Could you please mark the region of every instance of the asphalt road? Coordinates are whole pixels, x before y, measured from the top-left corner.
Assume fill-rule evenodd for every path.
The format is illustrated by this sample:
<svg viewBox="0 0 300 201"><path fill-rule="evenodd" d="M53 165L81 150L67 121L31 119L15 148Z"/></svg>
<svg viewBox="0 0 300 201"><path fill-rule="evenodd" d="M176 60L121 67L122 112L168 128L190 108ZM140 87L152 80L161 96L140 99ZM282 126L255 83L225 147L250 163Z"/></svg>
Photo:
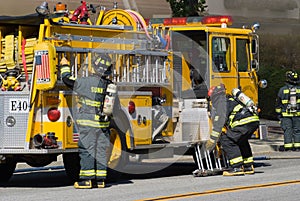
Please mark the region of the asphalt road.
<svg viewBox="0 0 300 201"><path fill-rule="evenodd" d="M131 173L123 174L119 180L110 184L106 189L74 189L72 184L68 180L63 169L59 167L35 171L31 169L18 170L7 184L0 184L0 201L30 201L41 200L54 201L110 200L118 201L137 200L210 200L232 201L236 200L251 201L267 200L278 201L286 200L293 201L299 200L300 196L300 176L299 172L300 164L299 153L293 153L296 157L276 157L270 160L255 160L255 175L250 175L234 177L224 177L220 175L207 177L193 177L191 173L196 167L192 161L169 162L151 161L141 163L133 162L126 169Z"/></svg>

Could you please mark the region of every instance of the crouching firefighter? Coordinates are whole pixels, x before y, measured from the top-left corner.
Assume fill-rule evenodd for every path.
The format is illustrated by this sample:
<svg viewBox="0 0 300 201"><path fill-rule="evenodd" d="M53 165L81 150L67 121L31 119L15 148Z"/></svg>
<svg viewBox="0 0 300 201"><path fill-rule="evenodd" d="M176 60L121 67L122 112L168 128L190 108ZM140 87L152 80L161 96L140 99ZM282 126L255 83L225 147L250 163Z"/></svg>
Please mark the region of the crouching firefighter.
<svg viewBox="0 0 300 201"><path fill-rule="evenodd" d="M214 148L219 139L220 143L229 161L230 168L223 172L223 176L232 176L248 174L254 174L253 157L251 148L248 140L257 129L259 126L259 119L256 112L246 106L234 96L225 93L225 86L222 84L215 87L211 87L208 92L208 96L212 103L212 117L213 127L209 139L206 144L206 149L210 151ZM226 131L221 132L224 126Z"/></svg>
<svg viewBox="0 0 300 201"><path fill-rule="evenodd" d="M86 77L82 77L74 79L71 75L69 63L67 59L64 56L60 62L61 66L60 70L63 82L77 93L80 106L76 116L76 122L80 135L78 145L80 160L80 165L81 167L79 175L79 181L75 182L74 186L75 188L86 189L95 187L98 188L105 188L105 181L107 174L107 165L106 150L110 143L109 138L110 133L109 128L111 118L109 112L107 112L107 106L105 102L109 95L108 93L109 89L113 88L115 94L116 92L116 86L107 78L111 73L111 58L105 54L92 53L92 75ZM113 105L109 105L111 110Z"/></svg>

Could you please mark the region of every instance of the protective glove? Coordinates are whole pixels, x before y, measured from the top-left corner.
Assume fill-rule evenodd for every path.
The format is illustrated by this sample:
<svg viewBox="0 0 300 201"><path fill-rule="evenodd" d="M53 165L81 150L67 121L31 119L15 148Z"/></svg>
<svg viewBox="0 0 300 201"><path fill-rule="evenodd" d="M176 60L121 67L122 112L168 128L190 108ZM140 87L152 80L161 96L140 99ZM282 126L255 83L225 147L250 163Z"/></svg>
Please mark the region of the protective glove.
<svg viewBox="0 0 300 201"><path fill-rule="evenodd" d="M60 62L60 65L63 66L69 66L69 61L64 57L63 57Z"/></svg>
<svg viewBox="0 0 300 201"><path fill-rule="evenodd" d="M213 150L214 149L216 145L216 141L210 138L206 143L205 146L206 150L210 151L209 152Z"/></svg>
<svg viewBox="0 0 300 201"><path fill-rule="evenodd" d="M69 61L64 57L63 57L60 62L60 65L59 70L62 77L64 77L70 75L71 69L70 71Z"/></svg>

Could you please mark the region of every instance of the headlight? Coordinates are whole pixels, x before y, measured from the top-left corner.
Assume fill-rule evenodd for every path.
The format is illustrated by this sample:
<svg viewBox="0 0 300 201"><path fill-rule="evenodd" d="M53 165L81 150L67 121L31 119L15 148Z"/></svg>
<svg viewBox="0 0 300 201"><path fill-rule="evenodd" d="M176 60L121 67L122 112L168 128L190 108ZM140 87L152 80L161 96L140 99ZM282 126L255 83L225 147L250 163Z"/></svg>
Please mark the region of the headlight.
<svg viewBox="0 0 300 201"><path fill-rule="evenodd" d="M261 80L260 80L258 84L260 88L266 88L267 86L267 80L263 80L265 79Z"/></svg>

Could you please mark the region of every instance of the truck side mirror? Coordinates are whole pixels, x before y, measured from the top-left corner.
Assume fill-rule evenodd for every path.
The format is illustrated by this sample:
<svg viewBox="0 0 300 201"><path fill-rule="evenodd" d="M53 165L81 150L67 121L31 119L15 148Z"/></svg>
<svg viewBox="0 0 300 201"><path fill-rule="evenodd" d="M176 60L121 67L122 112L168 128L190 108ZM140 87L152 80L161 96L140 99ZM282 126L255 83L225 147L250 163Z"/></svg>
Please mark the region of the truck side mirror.
<svg viewBox="0 0 300 201"><path fill-rule="evenodd" d="M257 71L259 70L259 65L257 60L256 59L252 59L254 60L251 60L251 69L253 69Z"/></svg>
<svg viewBox="0 0 300 201"><path fill-rule="evenodd" d="M252 54L257 54L258 52L258 43L256 39L253 39L252 42Z"/></svg>

